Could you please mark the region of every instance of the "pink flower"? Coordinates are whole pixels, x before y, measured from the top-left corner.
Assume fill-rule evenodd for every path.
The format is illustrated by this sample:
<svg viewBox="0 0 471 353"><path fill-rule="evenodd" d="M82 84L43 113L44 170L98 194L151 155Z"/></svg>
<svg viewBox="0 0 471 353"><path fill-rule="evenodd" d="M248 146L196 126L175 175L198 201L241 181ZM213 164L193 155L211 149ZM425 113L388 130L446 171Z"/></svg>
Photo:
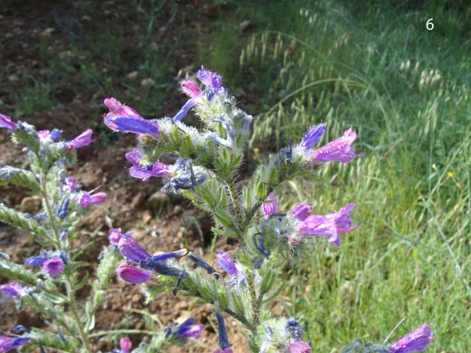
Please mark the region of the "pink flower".
<svg viewBox="0 0 471 353"><path fill-rule="evenodd" d="M318 236L327 236L330 242L337 246L340 246L340 239L339 234L350 232L358 228L359 225L353 226L353 223L349 213L355 206L355 204L348 204L339 211L326 215L312 215L306 218L299 228L298 230L300 234Z"/></svg>
<svg viewBox="0 0 471 353"><path fill-rule="evenodd" d="M132 342L131 341L128 337L125 337L120 339L120 344L121 352L124 353L128 353L132 346Z"/></svg>
<svg viewBox="0 0 471 353"><path fill-rule="evenodd" d="M117 246L121 238L132 238L132 233L133 232L129 231L123 234L121 230L121 228L110 228L108 232L109 235L108 238L110 242L110 244Z"/></svg>
<svg viewBox="0 0 471 353"><path fill-rule="evenodd" d="M299 204L294 207L294 208L290 213L290 215L296 218L301 221L304 221L310 214L312 210L312 206L305 204Z"/></svg>
<svg viewBox="0 0 471 353"><path fill-rule="evenodd" d="M199 96L203 92L196 84L196 83L190 80L185 80L180 83L182 91L186 94L191 98L195 98Z"/></svg>
<svg viewBox="0 0 471 353"><path fill-rule="evenodd" d="M311 351L311 349L308 343L304 342L296 342L288 345L289 352L292 353L310 353Z"/></svg>
<svg viewBox="0 0 471 353"><path fill-rule="evenodd" d="M139 150L135 148L132 152L129 152L125 154L126 159L134 165L129 169L129 171L131 176L138 179L146 180L151 177L155 177L168 178L174 175L171 171L169 166L165 164L158 162L148 165L142 165L140 161L141 161L142 156Z"/></svg>
<svg viewBox="0 0 471 353"><path fill-rule="evenodd" d="M430 343L433 338L433 332L426 322L424 325L404 336L399 339L399 340L389 347L389 353L408 353L418 351L423 351Z"/></svg>
<svg viewBox="0 0 471 353"><path fill-rule="evenodd" d="M91 129L89 129L84 132L72 140L68 142L68 144L65 149L68 153L74 149L82 147L87 145L94 141L94 140L91 139L92 132L93 133Z"/></svg>
<svg viewBox="0 0 471 353"><path fill-rule="evenodd" d="M74 177L67 177L63 180L61 188L62 192L71 192L76 186L76 178Z"/></svg>
<svg viewBox="0 0 471 353"><path fill-rule="evenodd" d="M2 114L0 114L0 128L4 128L12 130L15 130L17 126L16 123L14 123L10 117Z"/></svg>
<svg viewBox="0 0 471 353"><path fill-rule="evenodd" d="M278 198L277 198L275 193L271 193L266 199L268 201L273 201L270 203L263 203L262 206L262 210L266 219L268 219L271 214L275 214L277 212L278 204Z"/></svg>
<svg viewBox="0 0 471 353"><path fill-rule="evenodd" d="M23 287L17 282L11 282L11 283L0 285L0 289L3 293L4 295L8 296L15 297L23 293Z"/></svg>
<svg viewBox="0 0 471 353"><path fill-rule="evenodd" d="M106 199L106 194L102 192L97 193L92 195L93 190L91 193L83 191L78 194L78 195L76 199L79 206L83 208L87 208L90 204L96 204L104 202Z"/></svg>
<svg viewBox="0 0 471 353"><path fill-rule="evenodd" d="M112 98L107 98L104 100L104 104L108 107L110 111L105 117L111 117L111 115L118 116L137 117L141 117L139 113L134 109L130 107L123 104L115 98L111 97Z"/></svg>
<svg viewBox="0 0 471 353"><path fill-rule="evenodd" d="M150 272L144 271L132 266L123 264L118 267L117 272L118 276L127 282L132 283L138 284L147 283L150 278L154 277Z"/></svg>
<svg viewBox="0 0 471 353"><path fill-rule="evenodd" d="M59 257L53 257L43 262L42 267L42 271L47 274L48 272L52 277L56 277L60 272L64 271L65 267L63 262L61 258Z"/></svg>
<svg viewBox="0 0 471 353"><path fill-rule="evenodd" d="M326 162L330 161L335 160L339 161L343 163L349 162L355 158L363 154L356 154L354 149L351 146L358 134L350 128L344 132L343 136L335 140L320 148L309 153L307 159L313 163Z"/></svg>

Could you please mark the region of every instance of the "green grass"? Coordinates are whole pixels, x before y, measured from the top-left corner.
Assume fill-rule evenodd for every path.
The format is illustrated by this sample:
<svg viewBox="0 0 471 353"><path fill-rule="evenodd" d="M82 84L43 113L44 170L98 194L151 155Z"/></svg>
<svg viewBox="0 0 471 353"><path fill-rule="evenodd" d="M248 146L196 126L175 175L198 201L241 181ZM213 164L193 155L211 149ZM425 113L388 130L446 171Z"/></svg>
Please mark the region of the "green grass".
<svg viewBox="0 0 471 353"><path fill-rule="evenodd" d="M271 19L274 26L264 26L261 19L259 29L246 43L239 56L238 74L234 73L231 79L250 78L253 91L264 92L259 111L266 110L254 118L255 135L251 147L281 148L289 137L299 141L308 126L322 122L328 122L326 133L318 146L339 136L350 126L360 134L355 147L366 155L346 165L330 162L321 171L322 182L316 185L293 183L286 187L282 199L287 208L300 201L313 204L316 213L329 213L352 201L358 205L352 216L362 225L357 231L342 236L342 245L338 250L323 239L316 239L314 255L292 270L289 289L284 294L291 299L283 304L287 315L302 316L306 337L316 352L329 352L360 337L366 341L382 341L405 315L406 320L392 337L391 342L427 321L435 332L435 339L426 352L465 352L471 349L470 327L471 285L470 195L471 191L471 118L470 29L464 25L470 10L461 2L437 1L408 8L405 2L372 3L367 7L359 2L322 0L297 2L296 17L287 13L284 29L276 29L280 16ZM424 25L432 17L435 29L428 31ZM229 63L231 58L219 58L222 52L215 52L221 63ZM229 73L236 71L233 66L222 70Z"/></svg>

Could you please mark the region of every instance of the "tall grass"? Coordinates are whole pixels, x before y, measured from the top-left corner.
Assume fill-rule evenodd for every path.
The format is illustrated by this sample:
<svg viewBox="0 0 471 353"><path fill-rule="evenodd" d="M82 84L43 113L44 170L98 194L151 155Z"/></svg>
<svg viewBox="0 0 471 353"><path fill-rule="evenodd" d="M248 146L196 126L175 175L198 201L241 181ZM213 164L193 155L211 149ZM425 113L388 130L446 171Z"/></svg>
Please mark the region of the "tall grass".
<svg viewBox="0 0 471 353"><path fill-rule="evenodd" d="M394 2L376 3L361 7L355 2L322 0L306 1L299 5L296 19L282 31L264 30L254 35L240 54L241 71L249 74L255 72L267 88L268 112L257 116L253 125L256 132L252 147L267 145L282 147L290 136L299 141L309 125L327 121L327 132L319 146L335 138L350 126L360 134L356 149L366 154L348 165L329 163L322 171L322 182L316 185L291 183L282 199L287 205L309 201L318 213L328 213L350 202L357 203L356 220L362 224L358 231L342 236L342 246L338 249L321 240L316 242L314 255L305 261L303 267L293 269L289 288L283 305L288 315L304 314L307 335L317 352L329 352L333 347L345 345L356 337L381 342L403 317L407 319L393 336L392 340L428 321L437 336L427 352L471 352L471 271L470 208L471 174L471 89L469 29L464 25L465 9L449 7L450 2L440 1L417 8L394 6ZM435 29L429 32L424 25L429 18L434 18Z"/></svg>

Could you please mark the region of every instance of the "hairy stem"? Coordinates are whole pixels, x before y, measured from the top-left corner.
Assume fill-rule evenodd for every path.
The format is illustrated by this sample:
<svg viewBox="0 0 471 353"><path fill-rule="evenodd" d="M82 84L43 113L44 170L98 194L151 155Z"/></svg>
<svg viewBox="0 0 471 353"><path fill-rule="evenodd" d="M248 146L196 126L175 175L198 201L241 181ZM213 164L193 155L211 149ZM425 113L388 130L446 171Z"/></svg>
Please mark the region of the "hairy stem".
<svg viewBox="0 0 471 353"><path fill-rule="evenodd" d="M253 332L254 336L256 334L255 329L260 323L260 308L261 300L260 301L261 294L259 298L258 299L256 294L255 287L254 279L251 275L247 275L247 282L251 298L252 309L253 315L253 325L254 329Z"/></svg>
<svg viewBox="0 0 471 353"><path fill-rule="evenodd" d="M234 183L232 179L228 180L226 180L226 184L229 190L236 214L237 219L237 223L239 230L243 223L242 212L240 204L238 199L237 192L235 188Z"/></svg>
<svg viewBox="0 0 471 353"><path fill-rule="evenodd" d="M66 276L67 279L66 284L67 293L71 310L79 331L80 337L85 348L87 352L91 352L90 348L88 335L85 331L82 322L82 320L78 312L75 300L74 293L69 276Z"/></svg>

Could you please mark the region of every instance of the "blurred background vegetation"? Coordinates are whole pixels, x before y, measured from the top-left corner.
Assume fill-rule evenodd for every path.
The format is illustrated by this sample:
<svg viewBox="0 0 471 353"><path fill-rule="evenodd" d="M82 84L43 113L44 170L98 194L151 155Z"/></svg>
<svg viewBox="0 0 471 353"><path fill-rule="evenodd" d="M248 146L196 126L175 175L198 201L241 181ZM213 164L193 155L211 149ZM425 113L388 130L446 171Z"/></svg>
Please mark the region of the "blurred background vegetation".
<svg viewBox="0 0 471 353"><path fill-rule="evenodd" d="M362 225L356 232L342 236L342 246L338 249L323 241L318 241L313 255L286 272L287 287L284 293L283 310L286 316L302 316L306 336L315 352L328 352L359 337L367 341L382 341L403 317L408 318L393 336L392 341L427 321L437 337L426 352L466 352L471 350L471 199L471 7L466 0L406 1L293 0L181 1L134 0L100 2L78 1L55 7L46 21L33 22L37 29L34 43L16 39L28 30L27 25L12 26L1 41L0 110L16 118L30 117L48 110L62 109L79 100L106 146L113 141L101 126L102 98L113 95L150 118L175 113L184 102L177 90L178 80L195 73L201 65L219 73L245 110L254 115L253 127L254 135L248 150L259 161L263 161L268 153L284 146L289 137L297 142L310 125L327 122L326 133L318 147L339 136L350 126L359 133L356 149L365 155L348 164L330 163L321 169L321 181L316 184L289 183L280 198L286 210L300 201L312 204L316 213L328 213L352 202L358 204L352 217ZM9 10L2 13L4 23L17 5L14 1L4 1ZM433 18L434 30L427 30L426 22Z"/></svg>

